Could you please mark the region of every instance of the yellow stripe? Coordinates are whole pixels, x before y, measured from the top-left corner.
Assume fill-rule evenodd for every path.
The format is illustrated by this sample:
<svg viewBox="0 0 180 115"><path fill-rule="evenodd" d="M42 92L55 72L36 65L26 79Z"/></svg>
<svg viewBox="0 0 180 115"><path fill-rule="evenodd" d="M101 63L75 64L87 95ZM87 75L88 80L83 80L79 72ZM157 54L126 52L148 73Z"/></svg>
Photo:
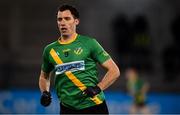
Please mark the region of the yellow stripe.
<svg viewBox="0 0 180 115"><path fill-rule="evenodd" d="M69 71L65 72L65 73L72 82L78 87L80 87L78 88L83 91L87 88L86 87L81 81L77 79L71 71Z"/></svg>
<svg viewBox="0 0 180 115"><path fill-rule="evenodd" d="M65 71L66 76L78 87L81 91L83 91L87 88L81 81L76 78L76 76L74 76L74 75L71 71L67 71L66 73ZM63 64L63 62L57 54L55 50L53 49L51 49L50 54L54 60L57 64ZM96 96L90 99L96 103L96 104L100 104L103 102Z"/></svg>
<svg viewBox="0 0 180 115"><path fill-rule="evenodd" d="M97 94L95 97L91 98L89 98L97 104L97 105L102 103L102 102L97 96Z"/></svg>
<svg viewBox="0 0 180 115"><path fill-rule="evenodd" d="M51 49L50 53L54 60L57 64L62 64L63 62L62 61L57 54L54 49Z"/></svg>

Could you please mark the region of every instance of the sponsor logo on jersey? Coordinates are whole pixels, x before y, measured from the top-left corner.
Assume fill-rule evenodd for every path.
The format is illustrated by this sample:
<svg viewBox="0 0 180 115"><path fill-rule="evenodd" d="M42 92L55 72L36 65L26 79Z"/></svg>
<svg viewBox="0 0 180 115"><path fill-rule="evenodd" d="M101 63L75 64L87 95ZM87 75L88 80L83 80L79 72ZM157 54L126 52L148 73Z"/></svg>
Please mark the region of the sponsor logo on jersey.
<svg viewBox="0 0 180 115"><path fill-rule="evenodd" d="M60 56L59 52L56 52L58 56L59 54Z"/></svg>
<svg viewBox="0 0 180 115"><path fill-rule="evenodd" d="M71 71L72 72L85 70L85 67L84 60L80 61L75 61L67 63L59 64L55 66L55 71L56 75L58 75L66 72L67 71Z"/></svg>
<svg viewBox="0 0 180 115"><path fill-rule="evenodd" d="M77 47L74 51L74 52L76 55L80 55L83 51L83 50L80 46L78 49Z"/></svg>

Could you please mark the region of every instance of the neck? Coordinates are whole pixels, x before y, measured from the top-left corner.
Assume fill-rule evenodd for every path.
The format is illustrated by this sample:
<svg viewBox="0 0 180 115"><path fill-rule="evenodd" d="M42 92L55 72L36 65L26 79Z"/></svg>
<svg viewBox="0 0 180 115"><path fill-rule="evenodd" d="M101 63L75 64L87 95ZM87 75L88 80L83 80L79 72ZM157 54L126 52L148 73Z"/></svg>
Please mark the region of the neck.
<svg viewBox="0 0 180 115"><path fill-rule="evenodd" d="M70 35L61 35L60 40L61 42L65 42L70 40L73 39L75 38L73 37L75 37L77 33L74 33Z"/></svg>
<svg viewBox="0 0 180 115"><path fill-rule="evenodd" d="M61 44L65 44L70 43L76 39L77 35L77 33L72 33L74 34L68 36L64 35L66 36L61 36L59 40L59 41Z"/></svg>

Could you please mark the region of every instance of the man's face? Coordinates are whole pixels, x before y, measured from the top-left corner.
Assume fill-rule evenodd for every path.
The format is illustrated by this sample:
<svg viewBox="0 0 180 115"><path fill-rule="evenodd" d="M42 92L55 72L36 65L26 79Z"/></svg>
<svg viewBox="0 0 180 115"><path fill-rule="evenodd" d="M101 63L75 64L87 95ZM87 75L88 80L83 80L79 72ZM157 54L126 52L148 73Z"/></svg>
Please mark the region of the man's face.
<svg viewBox="0 0 180 115"><path fill-rule="evenodd" d="M64 10L66 11L58 11L57 18L57 22L59 30L62 36L69 36L76 32L76 27L79 23L79 20L78 19L74 19L74 18L70 11L68 10Z"/></svg>
<svg viewBox="0 0 180 115"><path fill-rule="evenodd" d="M129 80L135 80L137 75L137 72L133 69L128 69L127 71L126 69L125 75L128 81Z"/></svg>

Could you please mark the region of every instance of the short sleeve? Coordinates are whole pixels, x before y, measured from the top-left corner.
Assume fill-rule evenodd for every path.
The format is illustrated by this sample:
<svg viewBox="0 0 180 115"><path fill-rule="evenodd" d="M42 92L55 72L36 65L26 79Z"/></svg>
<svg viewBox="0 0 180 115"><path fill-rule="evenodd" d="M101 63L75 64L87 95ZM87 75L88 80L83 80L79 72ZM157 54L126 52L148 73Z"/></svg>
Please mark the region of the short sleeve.
<svg viewBox="0 0 180 115"><path fill-rule="evenodd" d="M49 73L54 69L54 67L52 63L50 63L49 58L49 52L47 48L44 48L43 55L43 60L41 68L44 72Z"/></svg>
<svg viewBox="0 0 180 115"><path fill-rule="evenodd" d="M94 59L101 64L105 62L106 60L110 59L110 56L103 48L95 39L92 39L90 45L91 49L91 53Z"/></svg>

